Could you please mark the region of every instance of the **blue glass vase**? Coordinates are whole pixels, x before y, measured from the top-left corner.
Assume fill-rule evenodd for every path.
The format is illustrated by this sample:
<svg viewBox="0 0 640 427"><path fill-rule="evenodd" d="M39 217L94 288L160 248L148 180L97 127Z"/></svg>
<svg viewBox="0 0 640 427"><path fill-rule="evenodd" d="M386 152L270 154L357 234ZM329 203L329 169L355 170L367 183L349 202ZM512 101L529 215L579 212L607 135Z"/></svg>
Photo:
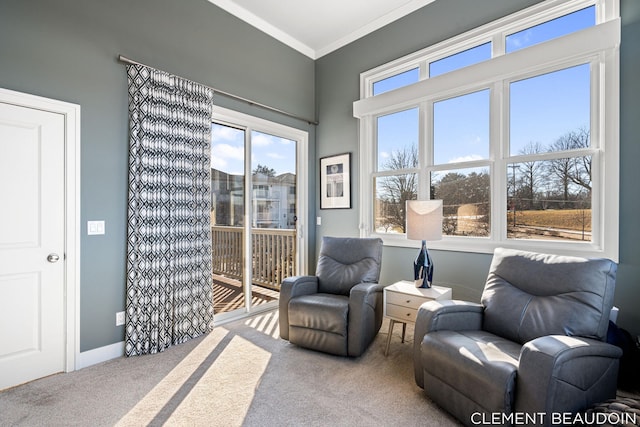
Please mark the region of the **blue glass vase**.
<svg viewBox="0 0 640 427"><path fill-rule="evenodd" d="M414 278L416 287L421 288L430 288L432 283L433 273L434 268L433 263L429 255L426 244L426 241L422 241L422 246L414 262Z"/></svg>

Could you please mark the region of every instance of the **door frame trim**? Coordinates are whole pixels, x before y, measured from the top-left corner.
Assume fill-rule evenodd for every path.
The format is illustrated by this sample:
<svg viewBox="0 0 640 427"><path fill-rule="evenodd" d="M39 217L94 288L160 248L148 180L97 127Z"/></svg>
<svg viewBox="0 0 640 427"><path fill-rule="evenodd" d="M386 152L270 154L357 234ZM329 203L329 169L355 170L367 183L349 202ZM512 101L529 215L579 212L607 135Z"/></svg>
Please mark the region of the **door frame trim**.
<svg viewBox="0 0 640 427"><path fill-rule="evenodd" d="M65 345L65 372L76 370L80 352L79 322L80 310L80 165L80 140L81 134L80 105L0 88L0 102L33 109L37 109L63 115L65 123L65 137L64 141L65 162L64 169L65 201L65 242L64 265L64 299L65 327L64 335Z"/></svg>

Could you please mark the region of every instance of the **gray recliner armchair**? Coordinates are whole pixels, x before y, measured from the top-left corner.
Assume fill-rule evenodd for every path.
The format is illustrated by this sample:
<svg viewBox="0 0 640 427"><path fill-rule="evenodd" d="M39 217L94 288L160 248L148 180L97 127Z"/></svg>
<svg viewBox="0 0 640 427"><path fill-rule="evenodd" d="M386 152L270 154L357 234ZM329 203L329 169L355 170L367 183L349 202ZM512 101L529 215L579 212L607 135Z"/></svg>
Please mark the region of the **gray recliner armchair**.
<svg viewBox="0 0 640 427"><path fill-rule="evenodd" d="M383 286L378 284L381 266L382 250L382 240L378 238L349 238L323 237L315 276L298 276L286 278L282 283L279 302L279 326L281 338L302 347L342 356L359 356L367 349L380 329L383 315Z"/></svg>
<svg viewBox="0 0 640 427"><path fill-rule="evenodd" d="M605 342L614 293L617 265L609 260L549 255L499 248L495 252L480 304L461 301L433 301L421 305L417 316L414 341L414 365L416 382L432 400L467 425L477 425L479 421L497 420L505 424L526 416L527 424L552 425L554 416L582 411L594 403L615 397L620 349Z"/></svg>

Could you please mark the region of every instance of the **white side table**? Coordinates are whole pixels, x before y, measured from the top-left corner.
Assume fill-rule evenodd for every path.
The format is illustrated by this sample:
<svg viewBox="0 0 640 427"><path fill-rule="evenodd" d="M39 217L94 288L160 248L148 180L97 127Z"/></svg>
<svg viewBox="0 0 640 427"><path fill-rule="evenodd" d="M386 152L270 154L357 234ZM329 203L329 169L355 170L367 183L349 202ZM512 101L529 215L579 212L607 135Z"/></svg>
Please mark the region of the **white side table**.
<svg viewBox="0 0 640 427"><path fill-rule="evenodd" d="M388 354L393 328L396 322L403 323L402 338L402 342L404 342L407 322L415 323L418 309L424 302L435 300L451 299L452 295L452 288L443 287L434 285L430 288L416 288L413 281L400 281L384 288L383 292L384 298L384 316L390 319L389 330L385 351L385 356Z"/></svg>

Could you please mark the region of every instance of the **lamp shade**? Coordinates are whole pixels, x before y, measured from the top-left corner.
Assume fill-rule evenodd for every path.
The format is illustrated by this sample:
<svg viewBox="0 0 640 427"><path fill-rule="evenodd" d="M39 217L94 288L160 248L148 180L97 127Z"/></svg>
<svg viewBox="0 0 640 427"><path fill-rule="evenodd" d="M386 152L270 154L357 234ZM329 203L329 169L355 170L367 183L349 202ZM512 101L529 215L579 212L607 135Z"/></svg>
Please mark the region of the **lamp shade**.
<svg viewBox="0 0 640 427"><path fill-rule="evenodd" d="M406 202L406 223L407 239L414 240L420 240L433 241L442 239L443 205L442 200L427 200L425 201L411 200Z"/></svg>

